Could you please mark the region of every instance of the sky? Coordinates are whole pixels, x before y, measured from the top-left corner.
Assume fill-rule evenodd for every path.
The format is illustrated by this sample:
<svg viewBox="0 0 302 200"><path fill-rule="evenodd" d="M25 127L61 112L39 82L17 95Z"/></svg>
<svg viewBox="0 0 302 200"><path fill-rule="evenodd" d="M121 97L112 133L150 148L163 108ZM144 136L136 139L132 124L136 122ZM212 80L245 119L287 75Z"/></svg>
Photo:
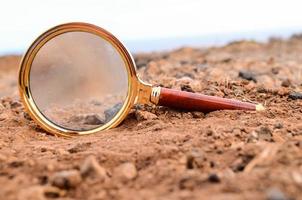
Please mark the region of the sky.
<svg viewBox="0 0 302 200"><path fill-rule="evenodd" d="M123 41L133 51L144 51L173 48L178 46L189 45L199 46L227 42L236 39L264 39L270 36L280 36L287 37L294 33L302 32L302 14L301 10L302 0L253 0L249 1L243 0L230 0L226 1L220 0L84 0L80 1L74 0L24 0L9 0L1 3L0 20L0 54L15 53L23 53L34 39L46 30L58 24L75 21L89 22L107 29Z"/></svg>

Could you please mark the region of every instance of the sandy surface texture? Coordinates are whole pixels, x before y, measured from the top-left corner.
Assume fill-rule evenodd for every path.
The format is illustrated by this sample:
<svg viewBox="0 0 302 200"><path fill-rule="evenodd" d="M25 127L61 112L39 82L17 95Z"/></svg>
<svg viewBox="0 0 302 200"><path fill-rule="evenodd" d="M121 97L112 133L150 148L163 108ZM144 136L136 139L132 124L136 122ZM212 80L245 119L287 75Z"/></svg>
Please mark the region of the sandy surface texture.
<svg viewBox="0 0 302 200"><path fill-rule="evenodd" d="M264 112L230 111L217 111L206 114L199 112L189 112L160 107L140 107L132 110L124 122L117 128L93 135L68 139L53 136L46 133L30 119L18 97L17 82L17 67L20 57L1 57L0 65L0 199L36 200L53 199L100 199L174 199L268 199L272 200L295 199L302 199L302 47L302 36L295 36L286 41L274 39L265 44L247 41L235 42L223 47L203 49L183 48L171 52L140 54L135 56L140 77L147 82L167 87L253 102L260 102L268 108Z"/></svg>

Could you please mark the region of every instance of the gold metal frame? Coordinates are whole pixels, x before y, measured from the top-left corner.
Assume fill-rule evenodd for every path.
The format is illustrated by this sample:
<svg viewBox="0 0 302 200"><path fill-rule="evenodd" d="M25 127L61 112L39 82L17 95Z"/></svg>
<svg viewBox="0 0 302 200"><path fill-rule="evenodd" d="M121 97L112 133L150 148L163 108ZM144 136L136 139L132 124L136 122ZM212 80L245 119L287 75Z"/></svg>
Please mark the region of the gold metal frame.
<svg viewBox="0 0 302 200"><path fill-rule="evenodd" d="M50 29L36 39L29 48L23 57L20 65L19 76L19 92L26 109L32 118L45 130L53 134L63 136L71 136L91 134L104 130L115 127L125 118L132 107L135 103L146 104L157 103L160 90L156 87L156 93L152 92L152 86L141 81L137 76L135 63L131 55L124 45L114 36L109 32L104 29L94 25L85 23L75 22L59 25ZM128 79L128 94L124 104L118 113L112 120L100 127L85 131L75 131L63 128L52 122L43 115L36 106L31 93L29 81L31 65L37 53L42 46L54 37L67 32L72 32L74 31L80 31L92 33L101 37L106 40L117 49L124 61L127 67Z"/></svg>

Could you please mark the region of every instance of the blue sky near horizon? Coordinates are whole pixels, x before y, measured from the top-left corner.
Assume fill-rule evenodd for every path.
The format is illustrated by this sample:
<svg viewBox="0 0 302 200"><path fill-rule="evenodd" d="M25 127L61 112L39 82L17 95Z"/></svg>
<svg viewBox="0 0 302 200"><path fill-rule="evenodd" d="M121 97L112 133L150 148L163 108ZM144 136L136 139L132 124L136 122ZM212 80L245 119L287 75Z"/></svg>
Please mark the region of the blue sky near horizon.
<svg viewBox="0 0 302 200"><path fill-rule="evenodd" d="M287 37L292 34L302 32L302 13L300 10L302 2L298 0L277 1L269 0L256 0L252 1L238 0L223 1L219 0L155 0L151 1L143 0L130 0L126 1L120 0L88 0L84 1L68 0L53 0L49 1L31 0L23 1L19 0L6 1L1 4L0 21L1 32L0 43L0 54L11 53L22 53L37 36L49 28L58 24L74 21L82 21L92 23L107 29L125 42L131 51L147 51L174 48L178 46L191 45L197 46L218 44L227 42L237 39L250 39L263 40L271 36L278 36Z"/></svg>

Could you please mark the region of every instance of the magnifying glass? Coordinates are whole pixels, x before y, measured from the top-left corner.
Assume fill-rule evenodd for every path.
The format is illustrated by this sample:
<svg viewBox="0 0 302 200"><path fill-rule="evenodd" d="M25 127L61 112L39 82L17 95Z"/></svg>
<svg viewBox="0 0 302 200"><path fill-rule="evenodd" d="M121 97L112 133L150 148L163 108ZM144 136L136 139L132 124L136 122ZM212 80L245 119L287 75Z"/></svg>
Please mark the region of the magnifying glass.
<svg viewBox="0 0 302 200"><path fill-rule="evenodd" d="M51 133L62 136L85 135L116 127L125 118L132 107L136 104L152 104L188 110L194 110L207 112L215 110L228 109L255 110L264 110L263 106L245 102L164 88L160 87L155 87L140 80L136 73L135 63L130 53L118 39L106 30L91 24L83 23L67 23L50 29L37 38L29 48L22 59L19 74L19 87L21 98L29 114L42 128Z"/></svg>

